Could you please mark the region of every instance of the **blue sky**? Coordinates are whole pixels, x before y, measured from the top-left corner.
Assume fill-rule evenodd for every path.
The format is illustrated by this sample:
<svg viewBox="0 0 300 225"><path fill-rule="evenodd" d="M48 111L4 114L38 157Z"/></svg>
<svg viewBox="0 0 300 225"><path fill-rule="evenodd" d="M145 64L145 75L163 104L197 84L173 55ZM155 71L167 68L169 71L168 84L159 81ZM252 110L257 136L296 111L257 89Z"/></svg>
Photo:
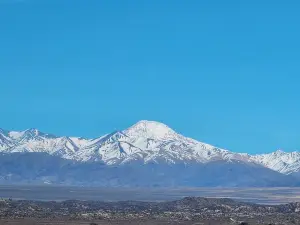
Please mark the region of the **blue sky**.
<svg viewBox="0 0 300 225"><path fill-rule="evenodd" d="M280 148L287 151L300 150L300 87L300 28L300 1L225 1L221 0L201 1L155 0L151 1L135 0L128 1L72 0L0 0L0 128L19 130L34 127L46 132L64 135L95 137L117 129L123 129L142 119L161 121L183 134L208 143L234 151L254 153L275 151Z"/></svg>

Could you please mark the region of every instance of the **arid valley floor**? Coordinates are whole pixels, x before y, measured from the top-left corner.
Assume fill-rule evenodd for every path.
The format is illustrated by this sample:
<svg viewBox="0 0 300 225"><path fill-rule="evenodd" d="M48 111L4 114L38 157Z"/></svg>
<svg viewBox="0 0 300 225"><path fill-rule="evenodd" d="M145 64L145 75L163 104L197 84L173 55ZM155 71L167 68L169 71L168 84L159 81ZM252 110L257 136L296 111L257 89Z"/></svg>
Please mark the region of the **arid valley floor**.
<svg viewBox="0 0 300 225"><path fill-rule="evenodd" d="M296 188L238 189L159 189L107 189L68 187L38 186L0 186L0 193L0 225L5 224L49 224L84 224L88 225L121 224L158 224L215 225L244 224L274 224L300 224L300 205L298 199L300 195L300 189Z"/></svg>
<svg viewBox="0 0 300 225"><path fill-rule="evenodd" d="M80 200L115 201L126 201L130 200L135 201L152 201L156 202L177 200L189 196L215 198L230 198L240 201L261 204L281 204L293 202L300 202L300 188L217 188L136 188L118 188L80 187L41 185L25 185L21 186L13 185L0 185L0 198L11 198L15 200L26 200L49 201Z"/></svg>

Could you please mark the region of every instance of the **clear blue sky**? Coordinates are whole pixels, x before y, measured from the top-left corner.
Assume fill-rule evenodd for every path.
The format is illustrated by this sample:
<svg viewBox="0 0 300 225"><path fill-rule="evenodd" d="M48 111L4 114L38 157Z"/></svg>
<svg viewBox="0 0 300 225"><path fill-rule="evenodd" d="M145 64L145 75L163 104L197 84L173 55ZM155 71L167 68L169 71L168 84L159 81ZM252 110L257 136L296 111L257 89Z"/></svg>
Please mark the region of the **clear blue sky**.
<svg viewBox="0 0 300 225"><path fill-rule="evenodd" d="M208 143L234 151L254 153L259 152L270 152L280 148L287 151L300 150L300 144L300 4L299 0L284 1L274 0L229 1L219 0L202 1L154 0L107 1L95 0L0 0L0 128L20 130L34 127L46 132L62 135L96 137L116 129L123 129L142 119L161 121L183 134Z"/></svg>

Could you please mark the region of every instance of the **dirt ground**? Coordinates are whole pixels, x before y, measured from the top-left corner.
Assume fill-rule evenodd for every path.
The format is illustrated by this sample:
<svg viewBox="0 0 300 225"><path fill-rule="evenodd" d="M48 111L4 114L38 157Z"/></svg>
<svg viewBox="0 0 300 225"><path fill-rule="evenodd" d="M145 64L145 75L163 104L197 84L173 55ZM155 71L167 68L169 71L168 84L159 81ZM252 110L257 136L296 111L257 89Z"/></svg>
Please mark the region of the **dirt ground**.
<svg viewBox="0 0 300 225"><path fill-rule="evenodd" d="M227 225L231 224L227 222L215 221L205 221L201 222L183 221L178 222L174 221L142 221L144 220L136 221L138 220L132 221L51 221L32 219L24 219L20 220L0 220L0 225L168 225L172 224L177 225Z"/></svg>

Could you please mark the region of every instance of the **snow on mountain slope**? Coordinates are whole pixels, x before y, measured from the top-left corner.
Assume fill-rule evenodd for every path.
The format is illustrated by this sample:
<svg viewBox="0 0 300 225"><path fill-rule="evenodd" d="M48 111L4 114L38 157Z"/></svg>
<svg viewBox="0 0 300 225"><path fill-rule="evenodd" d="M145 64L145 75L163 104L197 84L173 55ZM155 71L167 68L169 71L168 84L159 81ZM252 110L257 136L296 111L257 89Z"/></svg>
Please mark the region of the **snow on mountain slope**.
<svg viewBox="0 0 300 225"><path fill-rule="evenodd" d="M91 140L87 139L70 137L57 137L53 135L46 134L34 129L18 132L14 131L6 132L1 132L1 151L6 153L15 152L44 152L64 158L69 159L73 159L81 161L102 161L107 164L122 164L137 161L142 163L155 162L164 162L173 164L179 162L189 163L190 162L205 162L217 160L241 160L246 158L240 154L234 153L214 147L183 136L177 133L167 126L161 123L152 121L141 121L123 131L117 131L99 138Z"/></svg>
<svg viewBox="0 0 300 225"><path fill-rule="evenodd" d="M278 151L268 154L255 155L250 157L252 160L266 167L284 174L289 174L293 173L298 172L300 171L300 152L286 152L279 150Z"/></svg>
<svg viewBox="0 0 300 225"><path fill-rule="evenodd" d="M233 162L241 162L249 164L257 164L285 174L289 174L300 170L300 153L296 152L290 153L279 151L269 154L256 155L252 156L247 154L235 153L222 149L182 136L164 124L158 122L143 120L128 128L122 131L117 131L95 139L88 139L73 137L59 137L41 132L36 129L30 129L23 131L7 131L0 129L0 151L5 153L22 152L43 152L63 158L81 161L99 161L108 165L112 165L136 163L146 164L151 163L183 164L200 163L205 163L218 161Z"/></svg>
<svg viewBox="0 0 300 225"><path fill-rule="evenodd" d="M84 160L91 160L91 154L88 154L88 159L84 158L87 152L93 153L93 157L103 161L108 164L121 164L138 161L144 163L154 162L156 163L163 162L171 164L180 163L206 162L218 160L224 160L228 161L233 160L246 160L246 158L243 154L234 153L188 138L176 133L175 131L165 125L164 124L152 121L141 121L126 130L112 133L100 139L92 145L84 147L84 151L79 151L76 158Z"/></svg>
<svg viewBox="0 0 300 225"><path fill-rule="evenodd" d="M78 151L82 145L82 141L76 138L62 137L56 137L56 136L43 133L35 129L30 129L20 132L16 131L12 131L8 132L0 131L0 137L2 141L0 143L0 150L5 153L22 152L45 152L49 154L60 156L64 158L72 159L74 152Z"/></svg>
<svg viewBox="0 0 300 225"><path fill-rule="evenodd" d="M137 123L124 131L122 132L129 137L134 138L154 139L159 140L164 140L173 139L182 140L187 139L180 135L178 134L173 130L164 124L158 122L152 121L148 121L142 120Z"/></svg>
<svg viewBox="0 0 300 225"><path fill-rule="evenodd" d="M12 145L13 147L13 143L12 140L8 137L7 136L8 132L4 130L0 129L0 151L4 150L11 147Z"/></svg>

